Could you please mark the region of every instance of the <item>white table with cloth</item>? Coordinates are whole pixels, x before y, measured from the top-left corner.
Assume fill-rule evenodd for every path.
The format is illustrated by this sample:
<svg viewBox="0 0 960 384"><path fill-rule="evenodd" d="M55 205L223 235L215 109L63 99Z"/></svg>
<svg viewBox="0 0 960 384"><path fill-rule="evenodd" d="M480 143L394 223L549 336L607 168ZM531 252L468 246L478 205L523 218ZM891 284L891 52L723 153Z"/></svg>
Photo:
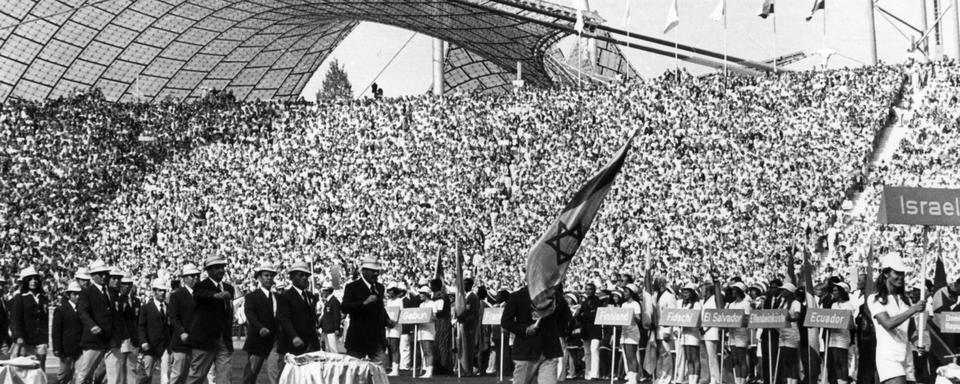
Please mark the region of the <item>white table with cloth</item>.
<svg viewBox="0 0 960 384"><path fill-rule="evenodd" d="M288 354L284 357L286 365L280 377L279 384L388 384L386 372L381 366L368 360L354 358L350 356L325 352L313 352L296 356Z"/></svg>

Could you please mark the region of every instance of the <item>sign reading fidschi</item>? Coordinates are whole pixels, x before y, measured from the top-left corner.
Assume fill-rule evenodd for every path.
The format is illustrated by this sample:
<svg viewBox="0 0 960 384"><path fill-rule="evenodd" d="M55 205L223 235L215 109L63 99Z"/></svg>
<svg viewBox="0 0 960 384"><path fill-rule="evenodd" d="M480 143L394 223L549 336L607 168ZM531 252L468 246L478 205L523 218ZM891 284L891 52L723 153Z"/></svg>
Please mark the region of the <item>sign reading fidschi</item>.
<svg viewBox="0 0 960 384"><path fill-rule="evenodd" d="M664 309L660 317L660 325L664 326L683 327L695 327L699 326L701 311L694 309Z"/></svg>
<svg viewBox="0 0 960 384"><path fill-rule="evenodd" d="M954 189L901 187L883 186L882 200L878 216L878 222L885 224L896 224L942 226L960 226L960 190Z"/></svg>

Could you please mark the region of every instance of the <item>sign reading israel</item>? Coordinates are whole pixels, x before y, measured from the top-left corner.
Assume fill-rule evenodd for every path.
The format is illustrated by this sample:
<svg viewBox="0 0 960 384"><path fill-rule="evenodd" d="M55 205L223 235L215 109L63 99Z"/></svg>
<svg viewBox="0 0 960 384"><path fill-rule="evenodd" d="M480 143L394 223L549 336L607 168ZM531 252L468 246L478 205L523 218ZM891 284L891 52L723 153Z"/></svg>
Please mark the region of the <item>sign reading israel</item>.
<svg viewBox="0 0 960 384"><path fill-rule="evenodd" d="M833 329L847 329L852 316L852 311L848 310L841 310L821 309L809 308L806 313L806 316L803 323L805 327Z"/></svg>
<svg viewBox="0 0 960 384"><path fill-rule="evenodd" d="M597 309L597 313L595 319L595 325L631 326L633 320L633 310L629 308L602 307Z"/></svg>
<svg viewBox="0 0 960 384"><path fill-rule="evenodd" d="M685 327L697 327L699 326L701 311L694 309L665 309L660 316L660 325L664 326Z"/></svg>
<svg viewBox="0 0 960 384"><path fill-rule="evenodd" d="M934 226L960 226L960 190L954 189L900 187L884 186L882 200L878 217L878 221L883 224L929 225Z"/></svg>
<svg viewBox="0 0 960 384"><path fill-rule="evenodd" d="M500 325L500 323L503 311L503 308L485 308L483 312L482 325Z"/></svg>
<svg viewBox="0 0 960 384"><path fill-rule="evenodd" d="M705 327L724 328L739 328L745 326L745 311L737 309L705 309L703 313L701 326Z"/></svg>
<svg viewBox="0 0 960 384"><path fill-rule="evenodd" d="M936 314L936 321L937 321L942 333L960 333L960 312L944 312Z"/></svg>
<svg viewBox="0 0 960 384"><path fill-rule="evenodd" d="M775 309L761 310L752 310L749 316L748 328L785 328L788 324L787 319L788 311L785 309Z"/></svg>
<svg viewBox="0 0 960 384"><path fill-rule="evenodd" d="M433 311L429 308L403 308L400 313L399 322L401 324L424 324L433 321Z"/></svg>

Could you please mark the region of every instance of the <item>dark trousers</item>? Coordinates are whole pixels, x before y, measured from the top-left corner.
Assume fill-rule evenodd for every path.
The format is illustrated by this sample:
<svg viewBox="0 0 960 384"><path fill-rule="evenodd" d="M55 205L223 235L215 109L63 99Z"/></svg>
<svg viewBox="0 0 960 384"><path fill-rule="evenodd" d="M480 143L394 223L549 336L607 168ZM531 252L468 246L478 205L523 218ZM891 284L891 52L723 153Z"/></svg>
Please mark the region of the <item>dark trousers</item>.
<svg viewBox="0 0 960 384"><path fill-rule="evenodd" d="M69 384L74 377L75 373L75 364L79 358L79 354L78 356L63 356L59 358L60 365L59 372L57 376L57 383L62 384Z"/></svg>
<svg viewBox="0 0 960 384"><path fill-rule="evenodd" d="M263 366L269 355L263 355L249 354L246 365L245 365L241 382L243 384L257 384L257 378Z"/></svg>

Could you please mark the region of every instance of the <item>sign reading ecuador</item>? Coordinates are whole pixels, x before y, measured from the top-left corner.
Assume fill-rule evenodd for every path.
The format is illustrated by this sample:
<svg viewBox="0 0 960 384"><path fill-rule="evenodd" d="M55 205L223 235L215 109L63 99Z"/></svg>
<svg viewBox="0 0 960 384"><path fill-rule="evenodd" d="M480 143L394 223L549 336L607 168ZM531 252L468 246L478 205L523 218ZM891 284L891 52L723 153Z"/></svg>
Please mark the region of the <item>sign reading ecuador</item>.
<svg viewBox="0 0 960 384"><path fill-rule="evenodd" d="M943 226L960 226L960 190L951 189L901 187L884 186L880 208L878 216L878 221L883 224L897 224Z"/></svg>
<svg viewBox="0 0 960 384"><path fill-rule="evenodd" d="M852 311L848 310L840 310L822 309L808 308L803 324L807 327L831 329L847 329L852 318Z"/></svg>

